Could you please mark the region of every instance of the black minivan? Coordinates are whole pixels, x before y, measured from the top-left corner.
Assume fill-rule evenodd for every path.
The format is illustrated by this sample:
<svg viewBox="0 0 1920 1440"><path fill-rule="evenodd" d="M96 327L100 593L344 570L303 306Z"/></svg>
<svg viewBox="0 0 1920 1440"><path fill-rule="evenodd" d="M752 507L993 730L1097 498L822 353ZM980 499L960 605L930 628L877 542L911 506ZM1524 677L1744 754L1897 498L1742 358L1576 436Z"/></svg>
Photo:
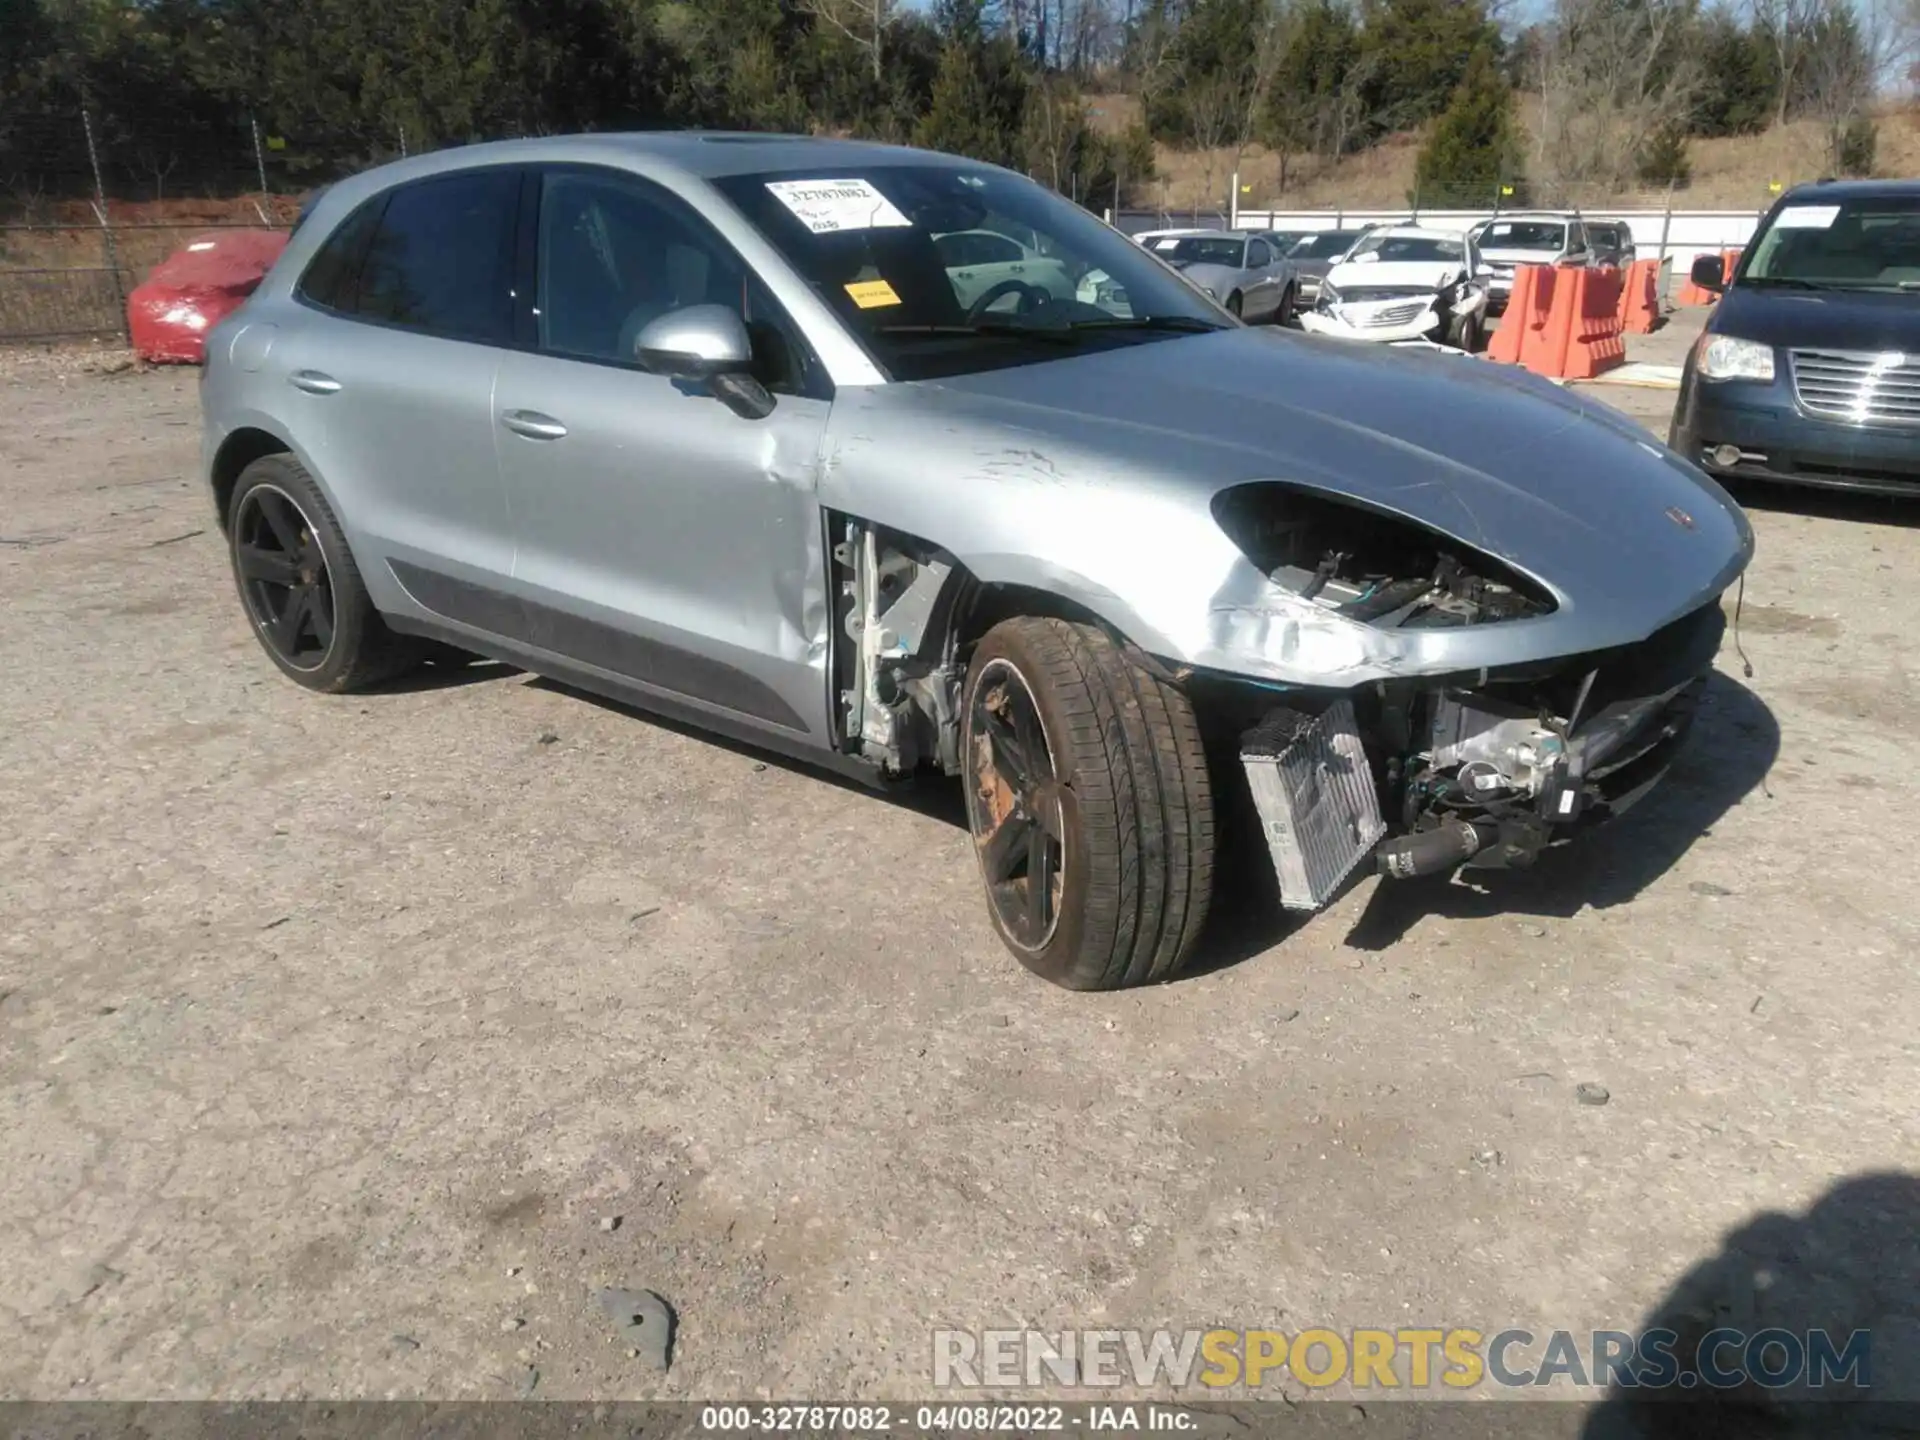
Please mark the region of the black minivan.
<svg viewBox="0 0 1920 1440"><path fill-rule="evenodd" d="M1794 188L1772 206L1724 287L1717 254L1696 259L1691 278L1703 288L1724 293L1686 363L1669 444L1720 479L1770 481L1896 494L1920 494L1920 181L1823 182Z"/></svg>

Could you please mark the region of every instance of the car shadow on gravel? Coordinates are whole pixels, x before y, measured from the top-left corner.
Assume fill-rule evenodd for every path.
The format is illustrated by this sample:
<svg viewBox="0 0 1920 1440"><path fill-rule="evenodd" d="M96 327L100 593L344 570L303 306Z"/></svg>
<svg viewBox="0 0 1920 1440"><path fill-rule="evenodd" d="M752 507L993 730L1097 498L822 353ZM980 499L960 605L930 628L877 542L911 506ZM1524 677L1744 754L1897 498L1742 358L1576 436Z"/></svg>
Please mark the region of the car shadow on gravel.
<svg viewBox="0 0 1920 1440"><path fill-rule="evenodd" d="M1920 1429L1920 1176L1900 1171L1852 1175L1834 1185L1803 1213L1762 1212L1728 1233L1716 1253L1684 1273L1632 1333L1643 1347L1658 1333L1674 1363L1660 1385L1614 1385L1586 1419L1581 1440L1768 1440L1772 1437L1908 1436ZM1757 1383L1709 1384L1696 1363L1708 1334L1726 1331L1706 1359L1716 1383L1760 1367L1788 1380L1772 1388ZM1814 1383L1815 1351L1833 1353L1820 1383ZM1858 1357L1864 1368L1849 1375L1847 1360ZM1754 1345L1748 1339L1770 1329L1774 1334Z"/></svg>
<svg viewBox="0 0 1920 1440"><path fill-rule="evenodd" d="M524 672L503 663L478 658L470 660L434 660L399 677L369 688L367 693L393 695L424 693L511 678Z"/></svg>
<svg viewBox="0 0 1920 1440"><path fill-rule="evenodd" d="M1527 915L1566 919L1585 908L1604 909L1630 902L1677 863L1733 807L1753 792L1770 799L1765 782L1781 748L1778 722L1758 694L1721 672L1710 676L1692 733L1665 779L1631 811L1546 852L1532 868L1513 872L1465 871L1462 878L1380 883L1344 942L1351 948L1374 952L1395 945L1425 916L1472 919ZM1735 895L1737 877L1729 871L1723 882L1696 882L1708 898Z"/></svg>
<svg viewBox="0 0 1920 1440"><path fill-rule="evenodd" d="M858 795L895 805L966 831L968 827L964 797L957 781L932 775L880 785L868 784L818 765L674 718L580 689L546 677L528 675L529 685L552 691L736 755L754 763L776 768Z"/></svg>
<svg viewBox="0 0 1920 1440"><path fill-rule="evenodd" d="M1910 528L1920 526L1920 497L1906 498L1809 487L1748 483L1727 487L1743 509L1844 523Z"/></svg>

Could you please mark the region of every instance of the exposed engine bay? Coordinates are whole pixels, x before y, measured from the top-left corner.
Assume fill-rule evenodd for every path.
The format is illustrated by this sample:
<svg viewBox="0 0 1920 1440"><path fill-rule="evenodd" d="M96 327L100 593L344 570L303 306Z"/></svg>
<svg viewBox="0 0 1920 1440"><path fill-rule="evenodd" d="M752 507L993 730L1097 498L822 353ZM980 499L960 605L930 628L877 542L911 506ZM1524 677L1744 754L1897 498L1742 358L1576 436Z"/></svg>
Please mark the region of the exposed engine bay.
<svg viewBox="0 0 1920 1440"><path fill-rule="evenodd" d="M1510 567L1429 531L1349 502L1338 502L1282 485L1250 484L1222 492L1215 504L1215 518L1250 560L1271 582L1347 619L1383 628L1416 628L1474 624L1551 613L1555 606L1548 592Z"/></svg>
<svg viewBox="0 0 1920 1440"><path fill-rule="evenodd" d="M1515 667L1320 689L1181 670L1164 676L1188 689L1205 729L1239 760L1289 909L1318 910L1369 857L1384 877L1403 879L1477 868L1522 868L1583 825L1627 810L1662 776L1685 734L1726 622L1715 601L1636 645ZM959 718L970 644L991 617L992 588L976 586L946 551L848 517L830 518L835 606L833 667L843 750L898 778L924 768L960 774ZM1387 629L1493 624L1552 612L1549 593L1498 561L1386 516L1289 492L1284 512L1249 486L1226 494L1246 507L1219 519L1272 582L1347 618Z"/></svg>

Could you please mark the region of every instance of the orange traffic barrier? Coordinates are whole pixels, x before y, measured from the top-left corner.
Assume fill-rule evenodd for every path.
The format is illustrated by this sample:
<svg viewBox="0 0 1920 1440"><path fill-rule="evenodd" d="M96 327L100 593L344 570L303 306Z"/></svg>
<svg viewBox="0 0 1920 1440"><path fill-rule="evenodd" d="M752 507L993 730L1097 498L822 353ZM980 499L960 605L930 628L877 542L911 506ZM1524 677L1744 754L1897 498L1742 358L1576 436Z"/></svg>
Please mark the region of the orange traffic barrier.
<svg viewBox="0 0 1920 1440"><path fill-rule="evenodd" d="M1621 274L1616 268L1516 267L1514 287L1507 311L1488 348L1489 358L1519 364L1541 376L1572 379L1588 379L1625 360L1620 318Z"/></svg>
<svg viewBox="0 0 1920 1440"><path fill-rule="evenodd" d="M1545 323L1551 293L1552 273L1546 266L1521 265L1516 267L1510 298L1498 327L1489 339L1486 352L1490 359L1509 364L1520 364L1527 335Z"/></svg>
<svg viewBox="0 0 1920 1440"><path fill-rule="evenodd" d="M1616 267L1609 266L1577 272L1572 318L1561 376L1571 379L1588 379L1625 362L1625 346L1619 315L1623 273Z"/></svg>
<svg viewBox="0 0 1920 1440"><path fill-rule="evenodd" d="M1656 327L1660 318L1658 290L1660 261L1635 261L1624 274L1618 315L1623 333L1650 334Z"/></svg>
<svg viewBox="0 0 1920 1440"><path fill-rule="evenodd" d="M1695 285L1690 278L1682 285L1675 303L1681 306L1695 306L1713 303L1719 298L1717 294ZM1730 281L1742 250L1738 247L1720 251L1723 284Z"/></svg>

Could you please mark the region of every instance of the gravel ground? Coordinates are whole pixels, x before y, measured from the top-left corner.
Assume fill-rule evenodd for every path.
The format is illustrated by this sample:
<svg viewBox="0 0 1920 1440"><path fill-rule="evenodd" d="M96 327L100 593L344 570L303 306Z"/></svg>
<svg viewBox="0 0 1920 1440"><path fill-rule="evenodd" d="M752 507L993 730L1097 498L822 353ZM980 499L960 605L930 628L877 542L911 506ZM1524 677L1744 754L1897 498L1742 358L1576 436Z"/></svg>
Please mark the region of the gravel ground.
<svg viewBox="0 0 1920 1440"><path fill-rule="evenodd" d="M246 632L196 465L194 376L46 360L0 371L0 775L0 1274L0 1397L928 1397L933 1326L1630 1328L1684 1310L1876 1328L1876 1381L1906 1376L1919 1316L1920 1004L1909 981L1920 873L1898 829L1920 800L1915 631L1902 600L1920 563L1913 509L1788 495L1753 497L1759 545L1741 623L1753 675L1724 653L1693 746L1662 793L1618 826L1518 877L1390 889L1367 880L1324 915L1294 927L1229 885L1199 975L1149 992L1073 996L1031 981L992 939L951 791L886 800L496 668L350 699L318 699L279 679ZM672 1370L650 1370L591 1302L607 1285L658 1290L680 1314ZM1663 429L1666 395L1595 391Z"/></svg>

